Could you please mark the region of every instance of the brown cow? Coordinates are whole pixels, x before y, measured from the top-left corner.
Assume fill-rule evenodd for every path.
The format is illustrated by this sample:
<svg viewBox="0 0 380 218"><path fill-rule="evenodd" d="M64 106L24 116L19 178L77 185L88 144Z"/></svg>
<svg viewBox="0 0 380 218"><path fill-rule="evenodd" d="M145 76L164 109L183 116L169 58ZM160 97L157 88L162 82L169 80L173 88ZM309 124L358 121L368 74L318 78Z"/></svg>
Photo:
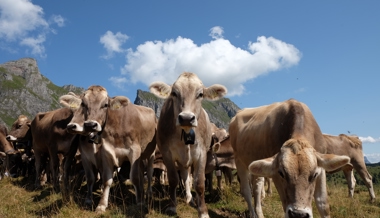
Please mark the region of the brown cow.
<svg viewBox="0 0 380 218"><path fill-rule="evenodd" d="M216 100L225 95L227 91L225 87L221 85L213 85L207 88L203 84L196 74L185 72L180 75L173 85L168 85L162 82L155 82L150 85L150 91L157 96L166 100L161 110L158 126L157 144L162 154L164 162L166 166L169 179L169 186L170 202L168 207L165 212L170 215L176 215L176 188L179 182L178 170L180 171L181 177L185 182L186 189L188 190L190 186L190 172L192 167L195 187L197 195L197 204L198 216L204 218L209 217L207 208L204 197L205 187L205 170L207 151L209 150L212 135L210 122L207 114L202 107L201 103L203 99ZM191 195L185 200L188 204L191 200Z"/></svg>
<svg viewBox="0 0 380 218"><path fill-rule="evenodd" d="M231 185L233 176L232 174L232 170L236 169L234 154L230 141L230 137L227 133L224 137L212 145L212 148L208 151L207 156L206 173L206 177L210 178L213 174L214 169L217 179L217 186L220 191L222 188L222 182L221 184L222 176L222 172L224 175L226 184ZM212 191L212 178L208 184L210 186L208 187L209 191ZM208 172L212 172L208 174Z"/></svg>
<svg viewBox="0 0 380 218"><path fill-rule="evenodd" d="M131 167L130 178L136 192L136 202L139 204L143 203L144 196L143 177L144 166L143 162L144 158L149 160L148 167L148 198L151 199L151 189L150 184L153 171L152 166L154 155L154 150L156 146L155 138L157 122L154 111L149 108L133 104L128 98L121 96L110 98L105 88L101 86L90 86L80 97L72 94L65 95L60 98L60 103L64 106L75 109L73 118L67 126L70 132L85 135L91 133L92 141L88 142L86 137L81 137L80 147L82 161L86 174L88 191L85 202L87 204L92 204L92 188L95 181L95 176L92 170L95 166L100 172L104 188L103 193L96 209L97 212L104 212L108 204L109 193L113 180L113 173L116 168L122 166L124 161L130 161Z"/></svg>
<svg viewBox="0 0 380 218"><path fill-rule="evenodd" d="M17 177L18 175L18 166L20 162L21 164L21 158L20 154L18 150L14 148L13 144L6 139L7 133L8 135L8 130L6 126L0 124L0 152L2 152L2 155L4 159L5 165L5 174L12 177Z"/></svg>
<svg viewBox="0 0 380 218"><path fill-rule="evenodd" d="M257 176L271 177L279 193L283 208L286 217L313 217L311 204L313 194L318 210L322 217L329 217L330 212L327 197L325 174L324 168L329 171L340 167L349 163L349 157L344 156L326 155L326 145L319 127L308 107L302 103L292 99L286 101L256 108L247 108L242 110L231 120L229 129L232 145L235 155L235 160L241 187L241 193L247 202L251 217L255 217L255 213L251 203L252 199L249 182L249 172ZM256 212L259 217L263 217L260 199L264 180L254 186L255 206Z"/></svg>
<svg viewBox="0 0 380 218"><path fill-rule="evenodd" d="M34 151L35 159L35 166L36 174L35 187L40 188L43 175L41 174L44 163L42 164L43 156L48 155L50 164L51 178L53 184L56 191L59 189L59 168L61 162L57 154L61 154L66 158L64 166L63 180L64 184L63 185L64 189L60 191L64 194L67 194L69 189L68 177L70 168L77 150L78 143L75 139L75 135L68 132L66 127L74 115L71 110L67 108L61 108L59 109L37 114L31 123L30 126L32 138L32 147Z"/></svg>
<svg viewBox="0 0 380 218"><path fill-rule="evenodd" d="M339 136L335 136L324 134L324 138L327 144L327 153L339 155L346 155L350 157L350 162L363 180L368 189L371 200L373 203L375 200L375 195L372 182L372 177L369 173L367 169L365 164L364 157L362 149L362 143L357 136L348 136L344 134L340 134ZM343 172L347 180L349 192L349 196L353 197L355 185L356 182L352 170L343 169Z"/></svg>

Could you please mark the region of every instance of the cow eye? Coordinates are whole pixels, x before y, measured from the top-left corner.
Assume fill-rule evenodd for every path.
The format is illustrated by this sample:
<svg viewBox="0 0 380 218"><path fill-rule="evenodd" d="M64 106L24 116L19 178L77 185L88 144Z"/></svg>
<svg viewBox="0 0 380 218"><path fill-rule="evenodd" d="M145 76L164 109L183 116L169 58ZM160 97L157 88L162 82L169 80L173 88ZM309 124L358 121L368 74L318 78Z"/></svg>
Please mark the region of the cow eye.
<svg viewBox="0 0 380 218"><path fill-rule="evenodd" d="M284 179L285 177L282 171L279 170L278 172L280 176Z"/></svg>
<svg viewBox="0 0 380 218"><path fill-rule="evenodd" d="M17 128L21 128L22 126L23 125L19 124L18 123Z"/></svg>
<svg viewBox="0 0 380 218"><path fill-rule="evenodd" d="M316 178L318 174L316 171L314 174L309 177L309 182L313 182Z"/></svg>
<svg viewBox="0 0 380 218"><path fill-rule="evenodd" d="M197 97L197 99L202 98L203 98L203 93L199 93Z"/></svg>
<svg viewBox="0 0 380 218"><path fill-rule="evenodd" d="M108 107L108 103L106 103L106 105L105 103L103 107L106 108Z"/></svg>
<svg viewBox="0 0 380 218"><path fill-rule="evenodd" d="M175 92L171 92L171 96L176 97L177 97L177 94Z"/></svg>

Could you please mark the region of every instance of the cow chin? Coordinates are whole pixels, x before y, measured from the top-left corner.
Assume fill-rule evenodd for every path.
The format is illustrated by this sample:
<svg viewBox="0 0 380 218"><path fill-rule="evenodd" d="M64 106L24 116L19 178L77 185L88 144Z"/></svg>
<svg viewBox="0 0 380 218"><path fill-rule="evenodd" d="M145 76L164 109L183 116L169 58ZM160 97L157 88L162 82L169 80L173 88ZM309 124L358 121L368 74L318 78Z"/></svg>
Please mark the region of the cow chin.
<svg viewBox="0 0 380 218"><path fill-rule="evenodd" d="M286 210L285 218L313 218L313 214L311 208L307 207L303 208L304 209L299 209L293 205L288 205L287 209Z"/></svg>

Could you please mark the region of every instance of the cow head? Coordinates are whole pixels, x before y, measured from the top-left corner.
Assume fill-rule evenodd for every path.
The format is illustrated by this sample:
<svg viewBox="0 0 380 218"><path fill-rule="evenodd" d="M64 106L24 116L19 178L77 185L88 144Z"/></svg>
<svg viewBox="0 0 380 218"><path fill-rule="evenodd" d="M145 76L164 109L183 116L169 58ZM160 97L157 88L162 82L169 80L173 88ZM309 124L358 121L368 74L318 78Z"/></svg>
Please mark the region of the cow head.
<svg viewBox="0 0 380 218"><path fill-rule="evenodd" d="M10 131L6 137L7 140L13 142L18 142L31 140L31 132L30 128L31 122L27 116L23 115L19 115L18 119L14 122L12 126Z"/></svg>
<svg viewBox="0 0 380 218"><path fill-rule="evenodd" d="M301 139L290 139L284 143L279 153L270 158L254 161L248 167L251 173L258 176L267 177L273 177L274 181L277 180L276 186L279 192L283 205L286 218L313 217L312 210L312 201L315 189L316 180L319 179L325 180L325 174L324 169L327 171L333 171L345 165L350 162L350 158L346 156L341 156L330 154L323 154L316 152L314 148L305 140Z"/></svg>
<svg viewBox="0 0 380 218"><path fill-rule="evenodd" d="M216 100L222 97L227 93L227 89L221 85L213 85L207 88L203 84L196 74L186 72L181 74L171 87L163 82L155 82L150 85L150 91L157 96L161 98L167 99L172 102L175 117L176 121L176 125L181 127L188 134L193 127L197 127L198 123L199 114L201 113L202 107L201 103L203 99Z"/></svg>
<svg viewBox="0 0 380 218"><path fill-rule="evenodd" d="M101 132L103 129L107 119L108 109L118 109L129 104L129 99L122 96L118 96L113 98L109 98L107 92L105 88L101 86L90 86L80 97L72 93L65 95L60 97L60 103L64 106L72 109L74 113L73 117L71 121L67 126L68 131L72 133L82 134L86 135L92 132Z"/></svg>

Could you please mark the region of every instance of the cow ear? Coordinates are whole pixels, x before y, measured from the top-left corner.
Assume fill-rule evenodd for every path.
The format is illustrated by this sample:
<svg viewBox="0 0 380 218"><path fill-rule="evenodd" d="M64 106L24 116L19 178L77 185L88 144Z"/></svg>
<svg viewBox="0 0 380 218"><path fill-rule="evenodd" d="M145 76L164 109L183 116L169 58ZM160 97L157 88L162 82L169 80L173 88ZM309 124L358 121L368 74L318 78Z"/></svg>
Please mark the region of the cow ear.
<svg viewBox="0 0 380 218"><path fill-rule="evenodd" d="M217 153L219 150L221 145L220 142L215 143L212 147L212 151L213 153Z"/></svg>
<svg viewBox="0 0 380 218"><path fill-rule="evenodd" d="M171 93L171 86L168 85L162 82L153 82L150 86L149 88L151 93L152 93L158 97L161 98L165 99L169 97Z"/></svg>
<svg viewBox="0 0 380 218"><path fill-rule="evenodd" d="M261 177L271 177L276 173L277 173L275 161L277 155L274 156L269 158L254 161L250 164L248 168L250 172L254 175Z"/></svg>
<svg viewBox="0 0 380 218"><path fill-rule="evenodd" d="M223 97L226 93L227 95L227 88L225 86L217 84L216 84L204 89L204 98L208 99L209 100L218 100L218 99Z"/></svg>
<svg viewBox="0 0 380 218"><path fill-rule="evenodd" d="M326 171L331 172L329 171L334 171L340 168L345 167L345 165L349 164L350 160L350 159L348 156L344 156L331 154L323 154L316 152L318 166L324 168Z"/></svg>
<svg viewBox="0 0 380 218"><path fill-rule="evenodd" d="M82 102L82 100L77 95L70 93L69 94L61 96L59 99L60 104L64 107L66 107L72 109L78 109L80 106Z"/></svg>
<svg viewBox="0 0 380 218"><path fill-rule="evenodd" d="M115 96L117 97L113 97L110 101L110 106L109 104L110 109L115 110L117 110L128 105L130 102L130 101L127 97L121 96Z"/></svg>

